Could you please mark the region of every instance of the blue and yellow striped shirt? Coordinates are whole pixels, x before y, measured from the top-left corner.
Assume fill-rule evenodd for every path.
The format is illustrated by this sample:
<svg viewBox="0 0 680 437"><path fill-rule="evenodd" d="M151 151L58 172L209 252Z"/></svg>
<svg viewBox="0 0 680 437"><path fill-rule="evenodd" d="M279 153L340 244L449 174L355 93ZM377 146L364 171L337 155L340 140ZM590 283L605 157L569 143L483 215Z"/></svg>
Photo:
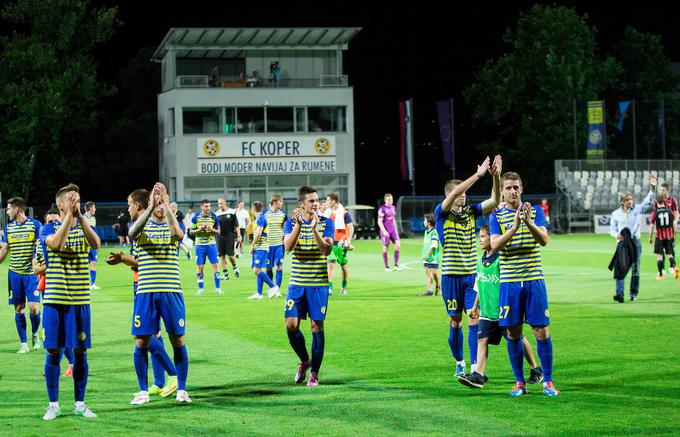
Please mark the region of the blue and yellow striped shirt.
<svg viewBox="0 0 680 437"><path fill-rule="evenodd" d="M27 275L32 273L32 261L35 251L35 241L39 238L41 225L38 221L31 218L27 218L23 223L11 222L6 225L2 239L2 243L9 245L10 255L9 269L15 273Z"/></svg>
<svg viewBox="0 0 680 437"><path fill-rule="evenodd" d="M179 262L179 241L173 241L168 223L157 223L149 220L135 243L135 254L138 260L138 281L137 294L144 293L167 292L182 293L180 281Z"/></svg>
<svg viewBox="0 0 680 437"><path fill-rule="evenodd" d="M264 214L268 227L267 240L270 247L283 245L283 227L287 217L286 212L282 210L274 211L271 208L266 210Z"/></svg>
<svg viewBox="0 0 680 437"><path fill-rule="evenodd" d="M194 215L191 221L193 230L197 229L204 224L209 224L215 229L219 228L219 221L217 216L212 212L206 216L199 212ZM215 232L208 230L203 230L193 234L195 237L195 245L199 246L202 245L216 245Z"/></svg>
<svg viewBox="0 0 680 437"><path fill-rule="evenodd" d="M543 279L542 267L540 251L540 245L535 239L524 222L520 221L519 229L500 251L500 283L518 282ZM513 225L516 211L504 207L491 215L489 223L490 235L501 235L511 229ZM543 210L537 206L533 206L531 215L536 226L546 226Z"/></svg>
<svg viewBox="0 0 680 437"><path fill-rule="evenodd" d="M58 220L43 226L40 233L40 238L47 255L46 259L47 265L44 304L85 305L90 303L90 266L88 260L88 254L90 246L79 223L72 227L64 244L59 250L52 249L45 243L45 239L51 235L55 234L62 225Z"/></svg>
<svg viewBox="0 0 680 437"><path fill-rule="evenodd" d="M254 246L253 244L253 250L263 250L268 251L269 247L268 237L269 227L264 213L258 216L256 220L256 226L263 228L262 232L258 241Z"/></svg>
<svg viewBox="0 0 680 437"><path fill-rule="evenodd" d="M292 252L292 263L289 284L296 286L307 286L311 287L328 286L327 260L326 256L318 249L316 241L314 237L312 228L310 223L303 220L297 242ZM319 217L316 229L324 238L333 239L334 233L334 225L333 221L325 217ZM287 235L291 233L295 222L295 218L291 218L284 223L284 234Z"/></svg>
<svg viewBox="0 0 680 437"><path fill-rule="evenodd" d="M468 275L476 273L477 251L476 246L475 219L482 214L482 203L465 205L460 212L449 211L445 213L440 202L434 210L437 231L442 247L442 274L451 275Z"/></svg>

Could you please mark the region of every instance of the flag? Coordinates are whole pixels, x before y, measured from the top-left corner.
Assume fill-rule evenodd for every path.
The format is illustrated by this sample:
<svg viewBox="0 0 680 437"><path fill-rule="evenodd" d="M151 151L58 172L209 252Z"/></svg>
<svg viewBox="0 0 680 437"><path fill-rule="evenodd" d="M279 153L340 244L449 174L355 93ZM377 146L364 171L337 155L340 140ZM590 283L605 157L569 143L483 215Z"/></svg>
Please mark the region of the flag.
<svg viewBox="0 0 680 437"><path fill-rule="evenodd" d="M443 160L446 166L451 166L453 162L453 154L454 148L453 135L454 131L453 120L453 99L447 99L436 103L439 126L440 133L442 144Z"/></svg>
<svg viewBox="0 0 680 437"><path fill-rule="evenodd" d="M588 132L587 155L587 159L601 159L604 155L604 101L588 101Z"/></svg>
<svg viewBox="0 0 680 437"><path fill-rule="evenodd" d="M625 115L627 111L631 104L631 100L626 100L624 101L620 101L619 104L619 111L620 117L618 122L616 126L619 131L623 131L623 128L625 119Z"/></svg>
<svg viewBox="0 0 680 437"><path fill-rule="evenodd" d="M402 179L411 181L413 178L413 124L412 101L411 99L399 102L401 142L401 167Z"/></svg>

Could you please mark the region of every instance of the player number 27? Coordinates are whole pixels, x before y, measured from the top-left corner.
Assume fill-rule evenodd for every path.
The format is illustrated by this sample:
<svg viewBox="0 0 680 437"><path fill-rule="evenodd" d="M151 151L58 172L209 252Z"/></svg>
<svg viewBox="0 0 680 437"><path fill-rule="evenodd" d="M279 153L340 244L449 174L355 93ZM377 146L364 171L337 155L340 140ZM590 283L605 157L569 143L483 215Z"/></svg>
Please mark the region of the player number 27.
<svg viewBox="0 0 680 437"><path fill-rule="evenodd" d="M500 307L499 317L500 319L504 319L508 316L510 308L510 306L502 306L504 307Z"/></svg>
<svg viewBox="0 0 680 437"><path fill-rule="evenodd" d="M137 329L138 328L141 326L140 316L139 315L135 315L134 318L134 325Z"/></svg>
<svg viewBox="0 0 680 437"><path fill-rule="evenodd" d="M447 310L452 311L453 309L453 311L457 310L457 300L455 299L447 299Z"/></svg>

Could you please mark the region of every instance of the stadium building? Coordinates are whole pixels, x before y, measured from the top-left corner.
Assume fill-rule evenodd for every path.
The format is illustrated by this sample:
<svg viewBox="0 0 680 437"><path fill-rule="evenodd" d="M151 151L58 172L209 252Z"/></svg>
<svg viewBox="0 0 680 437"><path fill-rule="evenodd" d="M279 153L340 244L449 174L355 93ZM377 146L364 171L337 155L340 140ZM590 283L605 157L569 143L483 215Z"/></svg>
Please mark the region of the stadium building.
<svg viewBox="0 0 680 437"><path fill-rule="evenodd" d="M171 28L154 54L152 59L162 65L162 91L158 97L160 178L168 187L173 200L188 201L225 196L229 200L267 200L271 194L280 193L287 200L296 199L296 187L306 184L314 185L322 194L336 190L345 203L355 203L355 166L353 90L343 72L343 53L360 28Z"/></svg>

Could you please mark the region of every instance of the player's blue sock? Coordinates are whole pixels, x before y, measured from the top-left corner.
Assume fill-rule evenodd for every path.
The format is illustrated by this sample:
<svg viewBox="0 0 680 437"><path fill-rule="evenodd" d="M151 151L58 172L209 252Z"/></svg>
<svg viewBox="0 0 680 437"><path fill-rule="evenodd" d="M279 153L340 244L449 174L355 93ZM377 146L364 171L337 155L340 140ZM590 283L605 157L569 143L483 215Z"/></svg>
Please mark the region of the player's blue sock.
<svg viewBox="0 0 680 437"><path fill-rule="evenodd" d="M39 313L35 314L31 313L29 315L31 323L33 336L37 336L40 324L41 318Z"/></svg>
<svg viewBox="0 0 680 437"><path fill-rule="evenodd" d="M219 272L214 272L214 280L215 288L218 289L220 288L220 276Z"/></svg>
<svg viewBox="0 0 680 437"><path fill-rule="evenodd" d="M73 349L71 348L64 348L63 351L64 356L66 357L69 363L69 364L73 365L75 360L74 355Z"/></svg>
<svg viewBox="0 0 680 437"><path fill-rule="evenodd" d="M26 331L27 325L25 314L21 313L15 313L15 321L16 327L21 343L27 343L27 335Z"/></svg>
<svg viewBox="0 0 680 437"><path fill-rule="evenodd" d="M452 355L456 361L460 361L464 360L463 347L463 337L462 328L456 328L450 327L450 333L448 339L449 344Z"/></svg>
<svg viewBox="0 0 680 437"><path fill-rule="evenodd" d="M322 331L320 332L312 332L312 337L313 335L311 350L312 350L311 371L318 374L322 362L324 353L325 339L324 332Z"/></svg>
<svg viewBox="0 0 680 437"><path fill-rule="evenodd" d="M478 325L468 325L468 342L470 361L471 364L477 364L477 352L478 330Z"/></svg>
<svg viewBox="0 0 680 437"><path fill-rule="evenodd" d="M276 272L276 276L275 280L276 284L277 287L281 287L282 282L283 278L283 270L281 269L282 270L277 269Z"/></svg>
<svg viewBox="0 0 680 437"><path fill-rule="evenodd" d="M46 352L45 366L44 370L47 390L48 398L50 402L57 402L58 400L59 387L60 369L60 354L52 355Z"/></svg>
<svg viewBox="0 0 680 437"><path fill-rule="evenodd" d="M275 287L275 285L274 283L264 271L260 271L259 275L258 275L264 283L265 283L271 288Z"/></svg>
<svg viewBox="0 0 680 437"><path fill-rule="evenodd" d="M89 371L89 367L87 359L87 353L75 353L75 362L73 368L74 391L75 395L75 402L84 402Z"/></svg>
<svg viewBox="0 0 680 437"><path fill-rule="evenodd" d="M135 346L133 357L134 361L134 365L140 389L140 391L148 391L148 383L147 379L148 375L148 348L142 348Z"/></svg>
<svg viewBox="0 0 680 437"><path fill-rule="evenodd" d="M203 290L204 288L204 286L203 273L197 273L197 281L199 290Z"/></svg>
<svg viewBox="0 0 680 437"><path fill-rule="evenodd" d="M183 347L174 347L174 361L177 373L178 383L178 390L186 390L186 384L187 380L189 363L188 360L188 355L186 347L182 346Z"/></svg>
<svg viewBox="0 0 680 437"><path fill-rule="evenodd" d="M90 273L91 285L94 285L96 280L96 274L97 274L96 270L90 270Z"/></svg>
<svg viewBox="0 0 680 437"><path fill-rule="evenodd" d="M507 339L507 348L510 362L516 381L521 382L525 382L523 371L523 347L521 339L517 339L513 340L508 337Z"/></svg>
<svg viewBox="0 0 680 437"><path fill-rule="evenodd" d="M537 352L540 360L545 382L549 382L552 381L553 355L553 348L552 344L551 337L546 338L548 339L542 340L537 340Z"/></svg>
<svg viewBox="0 0 680 437"><path fill-rule="evenodd" d="M300 359L301 362L309 362L309 355L307 350L304 335L298 330L293 332L287 331L288 336L290 344L297 355Z"/></svg>
<svg viewBox="0 0 680 437"><path fill-rule="evenodd" d="M173 362L170 358L165 348L163 338L162 336L156 337L152 336L149 346L149 351L152 356L152 367L156 361L161 364L163 370L168 373L169 376L176 376L177 372L175 366Z"/></svg>
<svg viewBox="0 0 680 437"><path fill-rule="evenodd" d="M268 278L273 282L274 276L272 269L266 269L266 274Z"/></svg>
<svg viewBox="0 0 680 437"><path fill-rule="evenodd" d="M163 356L161 351L159 353L159 349L163 348L162 342L159 342L155 336L151 336L149 344L148 349L151 354L151 362L154 381L154 385L161 387L165 386L165 371L164 364L162 361L162 357L159 360L159 355Z"/></svg>
<svg viewBox="0 0 680 437"><path fill-rule="evenodd" d="M257 286L257 293L260 295L262 295L263 291L263 287L264 283L259 273L256 278Z"/></svg>

